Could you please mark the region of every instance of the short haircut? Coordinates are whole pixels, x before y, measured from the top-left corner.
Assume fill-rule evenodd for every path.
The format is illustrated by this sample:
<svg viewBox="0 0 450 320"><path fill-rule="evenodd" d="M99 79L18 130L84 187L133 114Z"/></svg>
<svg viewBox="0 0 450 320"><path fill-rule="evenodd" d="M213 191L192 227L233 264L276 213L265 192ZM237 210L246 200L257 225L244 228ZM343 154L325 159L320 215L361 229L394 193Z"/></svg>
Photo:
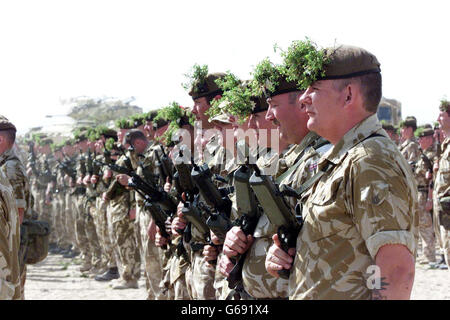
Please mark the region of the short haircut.
<svg viewBox="0 0 450 320"><path fill-rule="evenodd" d="M0 133L3 137L5 137L9 144L9 146L11 146L15 143L16 137L16 130L14 129L8 129L4 130L1 130Z"/></svg>
<svg viewBox="0 0 450 320"><path fill-rule="evenodd" d="M362 93L364 106L365 110L371 113L376 113L382 96L382 80L381 73L377 72L378 73L371 73L361 76L345 79L339 79L334 81L335 89L339 91L343 90L346 86L352 83L356 83L359 84Z"/></svg>

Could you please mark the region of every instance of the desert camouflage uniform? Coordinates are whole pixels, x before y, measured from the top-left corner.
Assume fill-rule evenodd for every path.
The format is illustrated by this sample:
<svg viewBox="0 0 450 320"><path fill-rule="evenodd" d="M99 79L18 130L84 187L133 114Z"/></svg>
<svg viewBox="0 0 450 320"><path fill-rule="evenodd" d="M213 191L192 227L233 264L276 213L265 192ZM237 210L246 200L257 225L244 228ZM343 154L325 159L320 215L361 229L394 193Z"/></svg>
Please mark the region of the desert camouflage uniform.
<svg viewBox="0 0 450 320"><path fill-rule="evenodd" d="M122 281L137 281L140 276L140 255L135 236L134 224L129 215L132 205L131 193L119 184L118 184L114 173L112 182L107 191L107 196L110 200L107 211L108 226L110 234L112 235L113 246L116 250L116 261ZM117 160L116 164L124 167L125 163L124 155Z"/></svg>
<svg viewBox="0 0 450 320"><path fill-rule="evenodd" d="M436 175L434 189L434 194L433 198L434 202L434 216L436 237L439 239L440 246L443 251L448 266L449 263L450 253L450 231L445 229L442 225L439 224L439 213L442 209L439 203L439 199L445 196L450 196L450 139L448 136L444 141L442 145L442 153L441 157L439 161L439 169Z"/></svg>
<svg viewBox="0 0 450 320"><path fill-rule="evenodd" d="M48 184L50 181L49 177L45 177L45 162L51 162L51 156L43 154L38 156L38 160L36 164L39 169L39 175L36 179L36 190L35 203L37 203L39 216L39 220L42 220L48 222L50 226L50 230L53 230L54 227L52 221L52 206L46 203L46 191ZM56 238L53 231L50 232L49 241L51 243L56 242Z"/></svg>
<svg viewBox="0 0 450 320"><path fill-rule="evenodd" d="M369 266L375 265L375 257L379 249L386 244L404 244L415 258L418 237L417 186L408 164L382 128L376 115L372 115L355 126L329 151L320 160L319 169L327 172L306 194L307 199L303 208L304 225L297 239L297 250L291 273L289 285L289 299L371 299L371 293L367 283L370 272Z"/></svg>
<svg viewBox="0 0 450 320"><path fill-rule="evenodd" d="M429 187L430 181L426 179L426 172L432 169L426 167L425 161L420 157L416 165L415 176L418 187L418 202L419 224L419 232L423 245L423 254L429 262L435 262L435 240L432 217L432 213L425 209L429 193ZM432 166L436 158L436 154L431 146L430 148L424 151L424 155L430 160Z"/></svg>
<svg viewBox="0 0 450 320"><path fill-rule="evenodd" d="M0 170L0 300L20 299L21 295L20 274L19 258L18 257L20 242L20 223L15 198L14 191L2 170Z"/></svg>
<svg viewBox="0 0 450 320"><path fill-rule="evenodd" d="M148 227L152 219L150 213L144 209L144 200L140 195L136 193L137 204L136 219L136 224L139 228L140 232L139 236L141 245L141 258L143 262L147 293L148 293L147 300L167 300L167 294L163 285L163 272L162 257L163 255L153 241L151 241L147 233ZM142 153L145 157L142 162L142 166L137 166L137 174L145 179L145 175L151 177L157 174L157 170L155 164L157 160L155 153L161 144L154 142L149 142L147 149ZM146 182L152 184L157 183L156 178Z"/></svg>
<svg viewBox="0 0 450 320"><path fill-rule="evenodd" d="M416 141L414 138L412 138L405 141L400 145L399 149L401 153L405 158L410 165L413 164L415 165L419 159L421 154L420 147L420 146Z"/></svg>
<svg viewBox="0 0 450 320"><path fill-rule="evenodd" d="M253 235L255 239L253 244L248 253L243 268L243 277L244 289L254 298L261 299L288 298L288 280L280 278L275 278L268 274L265 268L265 258L269 249L273 242L271 237L277 233L277 226L271 224L266 214L263 214L259 220L257 226ZM278 171L275 175L280 185L286 185L296 189L313 176L317 169L317 162L324 151L326 147L323 147L317 151L313 147L320 139L315 133L309 132L304 138L299 145L292 145L285 154L281 156L278 165ZM297 204L297 199L286 199L293 213ZM267 162L258 158L258 165L263 169L271 164L271 159ZM286 172L297 163L299 165L290 172Z"/></svg>
<svg viewBox="0 0 450 320"><path fill-rule="evenodd" d="M85 195L86 191L86 187L83 185L77 185L76 190L85 194L80 194L74 195L74 205L76 222L75 223L76 237L79 248L81 252L81 257L84 262L85 266L90 269L92 266L92 254L90 246L89 239L87 235L87 229L86 222L87 218L86 207L85 208L86 199ZM77 166L77 177L84 177L84 164L81 159L84 158L83 155L79 155L76 160Z"/></svg>
<svg viewBox="0 0 450 320"><path fill-rule="evenodd" d="M186 281L189 293L192 299L197 300L216 300L216 290L214 287L216 272L216 268L208 264L205 258L202 254L203 246L207 244L198 230L193 226L191 230L192 238L190 245L194 245L195 250L191 248L187 249L191 256L190 257L191 264L186 271ZM208 142L205 147L203 157L199 164L207 163L212 173L220 173L223 165L222 159L225 153L224 149L219 143L219 139L214 135ZM199 201L204 201L201 196Z"/></svg>
<svg viewBox="0 0 450 320"><path fill-rule="evenodd" d="M30 200L30 190L29 181L26 175L26 169L15 152L12 149L4 152L0 157L0 166L6 176L12 187L17 208L23 210L25 219L25 213L29 212ZM26 277L26 265L24 260L21 255L19 258L20 275L21 281L21 299L24 299L24 288Z"/></svg>
<svg viewBox="0 0 450 320"><path fill-rule="evenodd" d="M106 263L98 237L97 232L97 227L96 222L98 219L97 215L96 200L98 196L97 190L94 190L94 186L89 183L86 189L86 194L83 198L84 203L86 235L88 239L91 253L92 257L91 263L92 267L97 269L101 269L106 267Z"/></svg>
<svg viewBox="0 0 450 320"><path fill-rule="evenodd" d="M56 177L56 184L53 190L53 199L52 203L53 219L54 230L56 238L56 243L58 247L66 249L69 247L70 243L68 237L68 231L66 227L65 219L66 197L65 198L67 188L65 183L63 174L61 170L57 170L53 173Z"/></svg>
<svg viewBox="0 0 450 320"><path fill-rule="evenodd" d="M118 266L115 259L114 249L112 245L111 236L108 230L107 211L108 203L102 199L102 194L107 191L110 184L110 182L105 180L100 176L96 188L98 196L97 196L95 205L96 211L95 216L95 220L96 230L104 261L104 265L108 268L114 268ZM98 155L95 159L99 161L104 162L105 160L103 155Z"/></svg>
<svg viewBox="0 0 450 320"><path fill-rule="evenodd" d="M65 228L67 231L66 237L73 247L72 249L76 251L76 250L81 251L81 247L82 245L78 243L77 239L76 224L77 211L75 207L76 203L77 196L73 194L77 187L71 187L71 177L65 177L66 188L65 197L65 209L64 218ZM71 162L75 162L76 157L73 157ZM73 181L74 185L77 181Z"/></svg>

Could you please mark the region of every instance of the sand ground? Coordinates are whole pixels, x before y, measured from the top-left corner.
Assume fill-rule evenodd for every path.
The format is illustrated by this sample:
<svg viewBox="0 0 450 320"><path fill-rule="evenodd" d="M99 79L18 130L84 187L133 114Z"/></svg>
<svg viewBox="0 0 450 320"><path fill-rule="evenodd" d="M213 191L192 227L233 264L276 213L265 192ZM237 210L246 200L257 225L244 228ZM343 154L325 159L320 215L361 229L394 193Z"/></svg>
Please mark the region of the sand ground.
<svg viewBox="0 0 450 320"><path fill-rule="evenodd" d="M91 278L85 277L78 270L80 262L76 259L65 259L58 255L54 255L50 254L44 261L38 264L28 266L27 279L25 290L25 298L28 300L146 300L145 282L142 276L139 282L140 289L114 290L107 283L98 282ZM450 300L450 270L444 270L428 269L423 265L417 264L415 279L412 295L412 300Z"/></svg>

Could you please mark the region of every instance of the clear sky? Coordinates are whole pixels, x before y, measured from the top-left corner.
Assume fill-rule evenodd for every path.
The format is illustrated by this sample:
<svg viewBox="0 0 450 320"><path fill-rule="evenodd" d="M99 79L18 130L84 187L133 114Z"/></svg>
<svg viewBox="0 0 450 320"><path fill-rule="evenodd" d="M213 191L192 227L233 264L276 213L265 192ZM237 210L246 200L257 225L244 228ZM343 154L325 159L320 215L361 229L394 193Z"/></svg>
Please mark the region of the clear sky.
<svg viewBox="0 0 450 320"><path fill-rule="evenodd" d="M183 105L193 104L181 84L186 81L183 75L196 63L209 65L210 71L231 71L244 79L249 78L254 65L267 56L277 60L272 48L276 42L285 49L292 40L304 39L306 35L322 47L338 43L360 46L375 54L381 64L383 79L383 96L401 101L403 106L403 116L414 115L420 124L437 119L437 107L442 97L450 98L450 35L448 1L345 1L229 0L225 1L203 0L180 1L54 0L15 0L0 2L0 91L1 113L15 123L21 133L44 123L48 114L64 114L67 110L61 107L61 100L79 96L136 98L136 104L146 111L166 105L173 100Z"/></svg>

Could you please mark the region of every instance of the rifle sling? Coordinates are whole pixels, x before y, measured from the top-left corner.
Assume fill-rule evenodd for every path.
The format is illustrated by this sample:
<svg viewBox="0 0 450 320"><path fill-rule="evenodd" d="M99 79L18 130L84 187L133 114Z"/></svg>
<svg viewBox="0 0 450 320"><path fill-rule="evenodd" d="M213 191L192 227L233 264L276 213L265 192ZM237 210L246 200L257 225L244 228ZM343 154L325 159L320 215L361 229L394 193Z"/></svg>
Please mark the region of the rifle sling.
<svg viewBox="0 0 450 320"><path fill-rule="evenodd" d="M281 175L276 179L276 183L279 184L295 170L303 161L301 161L303 156L305 152L308 148L308 146L306 146L302 151L297 158L297 160L294 165L289 168L286 172ZM310 146L315 150L316 150L325 145L330 143L328 141L322 138L317 139L319 140L315 140L313 145L308 145Z"/></svg>

